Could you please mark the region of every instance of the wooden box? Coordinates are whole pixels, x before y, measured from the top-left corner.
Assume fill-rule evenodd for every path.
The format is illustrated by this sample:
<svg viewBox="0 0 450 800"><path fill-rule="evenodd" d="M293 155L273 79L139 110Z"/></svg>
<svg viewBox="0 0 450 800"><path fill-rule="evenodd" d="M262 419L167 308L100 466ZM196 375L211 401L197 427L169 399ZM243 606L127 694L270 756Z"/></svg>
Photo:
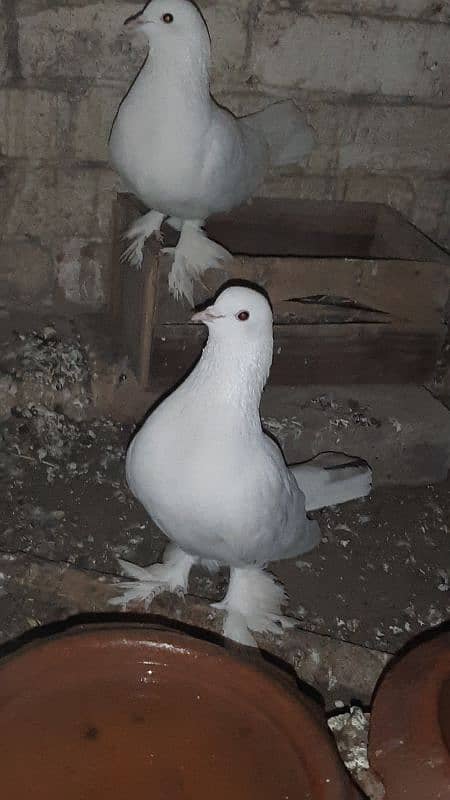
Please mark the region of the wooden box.
<svg viewBox="0 0 450 800"><path fill-rule="evenodd" d="M274 307L274 359L270 383L280 385L382 383L422 383L431 376L445 336L444 314L449 292L449 257L398 213L380 204L319 202L279 199L259 199L229 214L212 217L207 224L207 233L236 256L225 270L207 270L204 286L195 286L196 305L206 301L227 279L244 278L266 288ZM171 258L159 254L159 247L153 240L147 245L141 271L120 262L123 232L142 210L133 195L119 194L115 203L111 311L129 359L142 387L161 392L171 387L187 371L201 351L207 329L189 322L192 311L186 302L175 302L169 293L167 281ZM166 245L176 244L177 234L164 227Z"/></svg>

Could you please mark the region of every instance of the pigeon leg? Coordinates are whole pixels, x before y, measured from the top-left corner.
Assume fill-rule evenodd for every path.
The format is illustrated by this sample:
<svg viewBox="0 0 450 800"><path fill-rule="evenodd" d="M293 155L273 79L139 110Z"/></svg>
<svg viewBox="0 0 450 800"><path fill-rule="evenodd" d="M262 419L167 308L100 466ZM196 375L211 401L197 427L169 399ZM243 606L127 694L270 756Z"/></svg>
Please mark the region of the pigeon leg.
<svg viewBox="0 0 450 800"><path fill-rule="evenodd" d="M257 646L251 632L282 634L284 629L295 625L295 621L282 615L282 606L288 601L284 589L271 574L258 567L231 568L229 586L225 598L220 602L213 605L213 607L225 611L224 636L247 646Z"/></svg>
<svg viewBox="0 0 450 800"><path fill-rule="evenodd" d="M165 550L162 563L143 568L129 562L119 559L120 564L125 574L134 579L114 586L124 590L121 594L113 598L108 602L112 605L126 606L131 601L143 602L146 609L148 608L155 597L164 592L171 592L181 595L186 594L190 570L197 559L189 555L173 544L169 544Z"/></svg>
<svg viewBox="0 0 450 800"><path fill-rule="evenodd" d="M164 248L163 252L173 255L173 262L169 277L169 290L177 300L184 296L192 306L194 306L193 293L193 285L195 280L200 280L201 276L207 269L218 268L233 258L226 249L209 239L202 228L202 221L188 220L183 223L178 243L175 248Z"/></svg>
<svg viewBox="0 0 450 800"><path fill-rule="evenodd" d="M131 225L124 235L124 239L130 240L130 243L121 256L121 262L127 261L137 269L141 268L143 259L143 250L144 244L147 238L153 235L160 241L162 241L162 236L160 229L165 215L159 212L152 210L139 218Z"/></svg>

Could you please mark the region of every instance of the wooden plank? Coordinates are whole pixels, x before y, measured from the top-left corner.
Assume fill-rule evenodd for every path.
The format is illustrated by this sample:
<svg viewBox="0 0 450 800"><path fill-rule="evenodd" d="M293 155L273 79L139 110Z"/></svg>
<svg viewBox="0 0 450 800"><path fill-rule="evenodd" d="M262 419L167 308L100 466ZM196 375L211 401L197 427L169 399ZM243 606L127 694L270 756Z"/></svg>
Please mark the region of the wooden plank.
<svg viewBox="0 0 450 800"><path fill-rule="evenodd" d="M207 329L201 325L185 324L187 325L170 325L156 326L153 338L151 359L148 385L144 387L154 392L161 393L171 388L190 371L200 356L204 345L207 339Z"/></svg>
<svg viewBox="0 0 450 800"><path fill-rule="evenodd" d="M318 201L289 198L256 198L248 203L228 213L215 215L209 218L206 227L208 233L233 253L259 256L270 255L289 255L324 257L382 258L435 261L450 264L450 258L442 249L411 224L407 218L392 207L379 203ZM119 194L119 202L132 210L135 216L146 211L145 207L132 194ZM175 236L171 229L166 228L172 243Z"/></svg>
<svg viewBox="0 0 450 800"><path fill-rule="evenodd" d="M329 322L400 322L440 326L447 300L449 268L441 264L431 264L418 261L402 262L386 260L265 258L236 256L226 269L208 270L203 279L205 286L197 285L195 289L195 302L200 304L213 297L218 289L229 280L242 278L251 281L266 290L272 302L275 321L318 324ZM157 318L159 323L184 323L191 312L186 303L176 302L168 293L167 280L171 264L169 258L160 262L159 285L159 303Z"/></svg>
<svg viewBox="0 0 450 800"><path fill-rule="evenodd" d="M145 247L142 268L137 269L119 260L126 243L123 239L123 234L142 208L137 209L137 204L133 195L120 195L113 213L114 235L113 250L113 287L110 310L121 327L125 350L129 357L132 368L142 386L148 385L149 377L153 324L157 294L158 256L159 248L153 240Z"/></svg>
<svg viewBox="0 0 450 800"><path fill-rule="evenodd" d="M432 241L399 212L387 206L380 206L380 210L375 233L373 247L371 255L386 258L395 258L399 259L432 262L450 265L450 257L445 251Z"/></svg>
<svg viewBox="0 0 450 800"><path fill-rule="evenodd" d="M139 351L138 356L138 367L137 378L142 386L148 386L151 362L151 353L154 334L154 326L155 312L157 300L157 282L159 258L156 252L147 248L144 259L143 268L143 281L142 294L140 300L141 304L140 325L140 330L138 340Z"/></svg>
<svg viewBox="0 0 450 800"><path fill-rule="evenodd" d="M147 285L149 274L148 257L146 262L141 270L134 270L123 280L122 307L122 314L121 318L123 337L132 368L138 379L145 378L141 375L142 365L142 342L151 336L151 330L148 326L148 320L143 302L143 298L147 296Z"/></svg>
<svg viewBox="0 0 450 800"><path fill-rule="evenodd" d="M414 326L374 325L274 325L274 358L270 381L274 385L301 385L327 383L338 385L357 383L421 383L428 379L440 349L445 327L438 333L433 329L417 330ZM150 378L150 389L157 391L164 391L170 388L186 374L199 357L207 335L203 326L186 324L182 325L160 325L156 327L153 345Z"/></svg>
<svg viewBox="0 0 450 800"><path fill-rule="evenodd" d="M440 349L441 337L433 330L418 330L413 325L409 329L404 327L355 324L351 325L301 326L275 326L275 341L272 383L282 385L319 383L329 379L332 384L369 383L421 383L429 377Z"/></svg>
<svg viewBox="0 0 450 800"><path fill-rule="evenodd" d="M238 278L253 281L267 291L272 301L275 321L275 353L272 380L280 385L309 383L422 382L430 376L445 334L443 320L448 294L448 259L400 215L378 204L318 203L270 199L258 201L211 221L227 238L215 237L230 248L230 241L251 255L237 255L226 270L209 270L204 277L205 287L195 286L197 304L209 300L224 282ZM155 241L146 246L143 270L137 271L124 264L117 269L118 240L125 228L143 209L131 195L120 196L116 212L114 238L115 298L111 304L116 311L120 299L122 336L133 367L141 383L157 391L169 388L193 365L207 334L204 328L187 324L193 309L169 296L167 280L172 260L159 256ZM347 256L350 249L361 254L377 249L389 258L339 258L339 245ZM174 244L178 235L168 228L168 244ZM328 229L336 239L323 240ZM430 262L420 260L427 255L437 260ZM274 248L279 251L274 256L266 254ZM397 258L399 251L407 258Z"/></svg>
<svg viewBox="0 0 450 800"><path fill-rule="evenodd" d="M252 202L227 214L213 216L207 221L206 230L209 235L233 253L254 256L336 256L369 257L377 224L377 208L375 204L364 204L320 202L300 200L256 199Z"/></svg>
<svg viewBox="0 0 450 800"><path fill-rule="evenodd" d="M126 204L119 195L113 202L112 215L112 237L111 260L110 290L108 308L109 312L114 319L119 319L121 314L122 288L122 279L120 258L122 249L122 243L121 238L125 223L126 208Z"/></svg>

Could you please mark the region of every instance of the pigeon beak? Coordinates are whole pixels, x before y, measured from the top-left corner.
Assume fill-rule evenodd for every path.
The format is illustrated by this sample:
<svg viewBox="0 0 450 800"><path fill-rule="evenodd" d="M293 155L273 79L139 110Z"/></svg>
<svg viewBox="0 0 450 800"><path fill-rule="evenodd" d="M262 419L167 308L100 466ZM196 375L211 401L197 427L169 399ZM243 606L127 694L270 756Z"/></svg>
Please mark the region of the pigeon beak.
<svg viewBox="0 0 450 800"><path fill-rule="evenodd" d="M191 322L209 324L207 323L212 322L216 319L223 318L224 315L217 314L213 312L213 305L201 311L196 313L191 317Z"/></svg>

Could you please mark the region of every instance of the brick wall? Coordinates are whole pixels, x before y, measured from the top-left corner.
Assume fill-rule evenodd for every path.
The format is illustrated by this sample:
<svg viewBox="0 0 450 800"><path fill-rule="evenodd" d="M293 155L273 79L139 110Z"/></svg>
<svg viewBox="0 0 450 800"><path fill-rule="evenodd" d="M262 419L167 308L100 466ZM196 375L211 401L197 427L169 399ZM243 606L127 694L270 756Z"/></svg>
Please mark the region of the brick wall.
<svg viewBox="0 0 450 800"><path fill-rule="evenodd" d="M450 248L450 3L446 0L222 0L203 0L202 6L212 34L214 59L213 89L218 99L239 113L261 108L274 98L293 97L303 106L317 134L317 145L305 168L269 177L263 193L306 197L385 201L404 212L429 235ZM108 168L106 142L115 109L142 61L145 49L129 39L122 30L122 20L139 9L139 4L115 0L0 0L0 140L2 236L0 244L0 297L21 302L31 300L50 305L63 299L93 308L102 306L108 286L111 202L119 181Z"/></svg>

